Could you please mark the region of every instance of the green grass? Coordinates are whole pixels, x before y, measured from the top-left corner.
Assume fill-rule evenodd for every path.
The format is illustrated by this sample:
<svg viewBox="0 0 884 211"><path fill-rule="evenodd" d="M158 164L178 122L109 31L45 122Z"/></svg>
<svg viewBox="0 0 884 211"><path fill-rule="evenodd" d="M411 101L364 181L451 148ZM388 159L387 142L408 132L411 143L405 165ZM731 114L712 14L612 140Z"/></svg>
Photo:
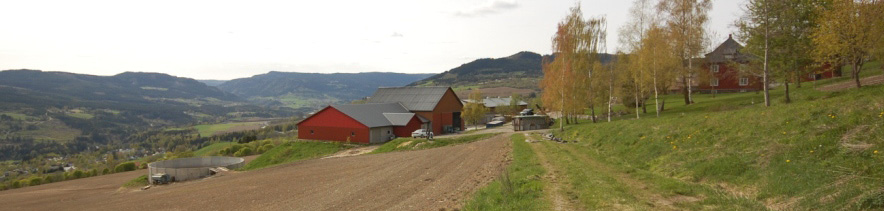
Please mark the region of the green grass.
<svg viewBox="0 0 884 211"><path fill-rule="evenodd" d="M260 124L260 122L240 122L236 123L227 123L215 124L205 125L207 124L193 126L197 129L201 137L209 137L215 134L232 128L238 126L251 125Z"/></svg>
<svg viewBox="0 0 884 211"><path fill-rule="evenodd" d="M69 113L66 115L73 117L83 119L90 119L94 118L94 115L86 113L80 112L76 112L78 113Z"/></svg>
<svg viewBox="0 0 884 211"><path fill-rule="evenodd" d="M413 150L434 148L451 145L472 142L489 138L498 134L497 132L492 134L482 134L462 136L455 138L437 138L432 141L430 141L424 138L398 138L388 142L371 152L373 153L383 153L397 151Z"/></svg>
<svg viewBox="0 0 884 211"><path fill-rule="evenodd" d="M132 188L143 187L149 185L148 176L146 175L142 175L122 185L123 188Z"/></svg>
<svg viewBox="0 0 884 211"><path fill-rule="evenodd" d="M196 157L207 156L211 156L218 155L220 151L227 147L237 144L234 142L221 142L219 143L215 143L205 147L203 147L196 151L194 151L194 156Z"/></svg>
<svg viewBox="0 0 884 211"><path fill-rule="evenodd" d="M18 113L6 112L2 112L4 113L0 113L1 114L9 116L16 120L26 120L32 118L24 114Z"/></svg>
<svg viewBox="0 0 884 211"><path fill-rule="evenodd" d="M260 156L246 165L240 170L252 170L259 169L281 164L307 159L320 157L332 154L348 148L347 146L337 142L333 143L325 142L307 142L293 141L285 143L265 152Z"/></svg>
<svg viewBox="0 0 884 211"><path fill-rule="evenodd" d="M544 184L541 178L546 172L538 161L537 156L528 143L525 142L525 136L521 134L514 134L510 137L513 144L513 160L505 172L496 180L476 192L471 200L467 202L463 209L468 210L549 210L549 204L543 200L543 190Z"/></svg>
<svg viewBox="0 0 884 211"><path fill-rule="evenodd" d="M647 184L648 191L661 193L664 197L688 196L698 198L697 202L674 204L678 209L819 209L823 210L856 209L862 206L884 201L884 194L878 194L884 182L884 85L876 85L840 92L820 92L807 85L793 90L791 104L783 103L782 89L772 90L773 104L770 108L763 107L761 94L747 93L719 94L714 98L706 94L694 95L695 104L685 106L679 95L667 96L667 110L657 119L651 109L638 120L633 116L608 123L568 125L564 132L556 132L568 139L576 139L580 143L564 145L547 144L547 153L568 170L566 174L571 177L576 196L586 208L606 208L606 202L622 200L624 205L639 209L653 209L641 205L641 198L635 198L628 187L617 185L617 178L595 173L582 160L596 160L605 165L610 166L615 175L628 175L637 181Z"/></svg>

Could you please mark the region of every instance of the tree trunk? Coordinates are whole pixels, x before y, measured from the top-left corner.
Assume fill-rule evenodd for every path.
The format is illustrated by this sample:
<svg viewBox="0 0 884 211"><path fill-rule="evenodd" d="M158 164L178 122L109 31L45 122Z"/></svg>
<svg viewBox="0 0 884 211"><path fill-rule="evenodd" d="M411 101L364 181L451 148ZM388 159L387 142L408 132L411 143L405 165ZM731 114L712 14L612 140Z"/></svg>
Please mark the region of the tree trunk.
<svg viewBox="0 0 884 211"><path fill-rule="evenodd" d="M765 27L764 48L763 81L763 85L765 105L766 107L770 106L769 83L769 66L768 62L769 54L769 16L767 8L764 9L765 21Z"/></svg>
<svg viewBox="0 0 884 211"><path fill-rule="evenodd" d="M636 85L635 95L634 93L635 105L636 119L640 119L639 109L638 92L637 86Z"/></svg>
<svg viewBox="0 0 884 211"><path fill-rule="evenodd" d="M594 105L590 106L591 111L592 109L591 114L591 118L593 123L597 123L596 119L595 108L594 110Z"/></svg>
<svg viewBox="0 0 884 211"><path fill-rule="evenodd" d="M660 111L660 107L658 97L659 94L658 93L657 80L656 69L654 69L654 75L653 79L654 87L654 91L655 107L656 117L659 117Z"/></svg>
<svg viewBox="0 0 884 211"><path fill-rule="evenodd" d="M682 89L684 97L685 105L687 105L691 103L688 91L687 77L686 76L682 76L682 81L683 89Z"/></svg>
<svg viewBox="0 0 884 211"><path fill-rule="evenodd" d="M862 59L858 59L854 61L852 75L855 81L856 87L857 88L861 88L861 84L859 74L861 70L863 64Z"/></svg>
<svg viewBox="0 0 884 211"><path fill-rule="evenodd" d="M787 78L786 80L784 80L785 99L785 103L791 103L791 99L789 93L789 82Z"/></svg>
<svg viewBox="0 0 884 211"><path fill-rule="evenodd" d="M659 106L659 110L662 111L665 109L665 99L663 99L660 104Z"/></svg>
<svg viewBox="0 0 884 211"><path fill-rule="evenodd" d="M641 102L642 108L642 110L645 115L647 113L646 104L648 103L644 102L647 100L643 100L642 104Z"/></svg>

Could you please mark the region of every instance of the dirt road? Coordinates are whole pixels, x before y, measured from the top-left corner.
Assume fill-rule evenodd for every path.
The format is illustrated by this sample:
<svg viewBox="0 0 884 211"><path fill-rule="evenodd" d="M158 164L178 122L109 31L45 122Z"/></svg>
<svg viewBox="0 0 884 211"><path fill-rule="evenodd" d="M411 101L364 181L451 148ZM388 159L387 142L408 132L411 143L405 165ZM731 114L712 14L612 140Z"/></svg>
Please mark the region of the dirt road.
<svg viewBox="0 0 884 211"><path fill-rule="evenodd" d="M142 171L116 174L50 184L0 192L0 209L7 210L243 210L434 210L459 208L466 199L477 189L493 179L505 168L511 149L506 135L500 135L490 139L467 144L424 150L310 160L247 172L235 172L207 179L156 187L145 191L135 190L119 190L120 185L146 172Z"/></svg>

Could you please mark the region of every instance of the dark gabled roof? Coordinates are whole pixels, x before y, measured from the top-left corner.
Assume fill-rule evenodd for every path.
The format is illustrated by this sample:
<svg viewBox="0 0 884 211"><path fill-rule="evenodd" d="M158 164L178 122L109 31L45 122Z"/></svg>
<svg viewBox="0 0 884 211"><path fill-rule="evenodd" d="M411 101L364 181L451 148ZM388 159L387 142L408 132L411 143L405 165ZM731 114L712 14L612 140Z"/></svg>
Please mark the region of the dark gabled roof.
<svg viewBox="0 0 884 211"><path fill-rule="evenodd" d="M408 124L408 122L417 114L411 113L383 113L383 116L389 121L391 125L396 126L404 126ZM418 116L421 122L424 123L428 122L428 120L422 117Z"/></svg>
<svg viewBox="0 0 884 211"><path fill-rule="evenodd" d="M332 107L357 121L370 128L388 126L400 126L405 124L398 125L401 123L401 119L407 114L414 116L414 114L409 112L401 103L370 103L368 104L334 105L330 105ZM387 118L388 115L394 118Z"/></svg>
<svg viewBox="0 0 884 211"><path fill-rule="evenodd" d="M749 56L741 53L740 50L744 47L736 41L729 35L728 39L721 44L713 51L705 55L706 59L706 62L713 63L719 63L726 62L730 61L743 62L748 60ZM730 56L730 58L727 57Z"/></svg>
<svg viewBox="0 0 884 211"><path fill-rule="evenodd" d="M390 87L388 88L379 88L368 101L371 103L392 103L397 102L402 104L410 111L432 111L437 105L450 87Z"/></svg>

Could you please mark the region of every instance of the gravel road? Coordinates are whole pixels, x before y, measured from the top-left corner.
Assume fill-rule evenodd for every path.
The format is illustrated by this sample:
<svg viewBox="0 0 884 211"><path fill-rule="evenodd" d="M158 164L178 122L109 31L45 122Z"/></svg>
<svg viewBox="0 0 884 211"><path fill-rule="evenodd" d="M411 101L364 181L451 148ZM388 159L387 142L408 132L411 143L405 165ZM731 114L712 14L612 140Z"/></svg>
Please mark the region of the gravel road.
<svg viewBox="0 0 884 211"><path fill-rule="evenodd" d="M232 172L206 179L155 187L145 190L119 189L120 185L147 172L143 170L75 180L0 192L0 210L241 210L456 210L476 190L496 178L510 160L510 151L508 135L504 134L485 140L467 144L425 150L308 160L249 172Z"/></svg>

